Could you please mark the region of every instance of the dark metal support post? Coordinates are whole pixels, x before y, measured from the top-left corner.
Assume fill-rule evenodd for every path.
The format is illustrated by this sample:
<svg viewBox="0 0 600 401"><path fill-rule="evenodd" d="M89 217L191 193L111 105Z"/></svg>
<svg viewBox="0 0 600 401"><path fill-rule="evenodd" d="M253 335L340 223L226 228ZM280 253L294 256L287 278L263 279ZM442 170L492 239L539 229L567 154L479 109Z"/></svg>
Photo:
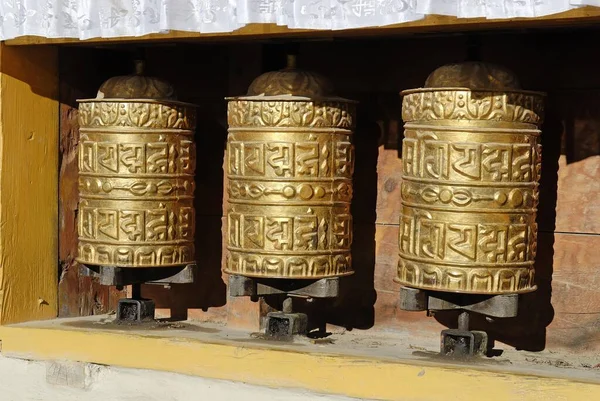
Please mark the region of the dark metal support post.
<svg viewBox="0 0 600 401"><path fill-rule="evenodd" d="M407 287L402 287L400 293L400 308L404 310L433 312L444 311L459 311L457 329L443 330L441 334L441 354L446 356L461 357L487 353L488 341L487 332L470 330L470 314L475 313L494 318L506 318L516 316L518 307L518 294L502 295L478 295L449 293L430 291Z"/></svg>
<svg viewBox="0 0 600 401"><path fill-rule="evenodd" d="M120 299L118 303L117 314L116 320L120 323L138 323L145 321L153 320L155 312L155 303L151 300L142 298L141 291L141 283L136 283L131 285L131 298Z"/></svg>

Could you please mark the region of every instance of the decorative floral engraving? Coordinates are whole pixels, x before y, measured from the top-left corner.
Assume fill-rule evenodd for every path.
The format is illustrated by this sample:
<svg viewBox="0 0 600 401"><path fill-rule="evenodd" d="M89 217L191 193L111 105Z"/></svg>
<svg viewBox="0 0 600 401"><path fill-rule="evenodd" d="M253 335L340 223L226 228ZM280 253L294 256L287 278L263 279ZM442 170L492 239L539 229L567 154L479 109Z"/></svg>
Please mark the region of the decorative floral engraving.
<svg viewBox="0 0 600 401"><path fill-rule="evenodd" d="M80 103L79 108L79 123L81 127L89 128L106 127L131 127L142 128L194 130L196 124L195 111L193 107L174 104L168 104L149 102L124 102L92 101L94 100Z"/></svg>
<svg viewBox="0 0 600 401"><path fill-rule="evenodd" d="M284 127L307 128L329 128L350 129L354 127L353 115L355 114L355 105L351 103L342 103L330 102L324 103L308 101L272 101L250 100L233 100L228 103L228 122L230 128L247 127Z"/></svg>
<svg viewBox="0 0 600 401"><path fill-rule="evenodd" d="M525 93L508 93L460 90L437 90L411 93L404 96L402 110L402 117L405 122L439 120L484 120L523 123L541 124L543 117L543 96Z"/></svg>

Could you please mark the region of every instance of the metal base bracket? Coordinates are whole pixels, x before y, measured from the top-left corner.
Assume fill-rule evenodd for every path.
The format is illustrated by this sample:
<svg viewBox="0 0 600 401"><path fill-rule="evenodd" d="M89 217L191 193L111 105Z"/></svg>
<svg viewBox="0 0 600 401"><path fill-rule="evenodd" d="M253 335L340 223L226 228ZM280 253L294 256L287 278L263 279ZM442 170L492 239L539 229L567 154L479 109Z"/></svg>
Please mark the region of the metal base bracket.
<svg viewBox="0 0 600 401"><path fill-rule="evenodd" d="M462 310L498 318L507 318L517 316L518 304L518 294L500 295L486 295L464 294L430 291L407 287L401 287L400 294L400 308L409 311L431 311L454 310Z"/></svg>
<svg viewBox="0 0 600 401"><path fill-rule="evenodd" d="M307 315L302 313L271 312L267 314L266 327L265 331L266 337L282 340L290 340L295 335L307 335Z"/></svg>
<svg viewBox="0 0 600 401"><path fill-rule="evenodd" d="M132 323L145 321L154 319L155 311L155 305L154 301L146 299L135 299L128 298L124 299L119 299L118 304L116 320L122 323L127 322Z"/></svg>
<svg viewBox="0 0 600 401"><path fill-rule="evenodd" d="M477 355L484 355L487 353L488 339L487 333L480 331L472 331L456 329L449 329L441 331L441 342L440 353L445 356L452 357L467 357Z"/></svg>
<svg viewBox="0 0 600 401"><path fill-rule="evenodd" d="M339 278L328 278L317 280L301 280L279 279L262 279L236 275L229 275L229 295L233 297L247 296L254 297L281 294L286 294L292 296L312 298L333 298L339 295Z"/></svg>
<svg viewBox="0 0 600 401"><path fill-rule="evenodd" d="M401 287L400 294L400 308L409 311L449 311L453 310L461 312L458 317L458 329L449 329L441 331L441 338L440 351L441 355L451 357L466 357L478 355L486 355L488 351L488 336L486 332L482 331L469 330L469 314L474 313L497 318L507 318L517 316L518 306L518 294L500 295L486 295L451 293L425 290L408 287Z"/></svg>
<svg viewBox="0 0 600 401"><path fill-rule="evenodd" d="M125 268L110 266L92 266L90 265L82 266L81 275L98 277L101 285L122 286L145 283L148 284L159 284L163 285L172 284L186 284L194 282L197 268L196 264L191 264L181 267L167 267L145 268Z"/></svg>

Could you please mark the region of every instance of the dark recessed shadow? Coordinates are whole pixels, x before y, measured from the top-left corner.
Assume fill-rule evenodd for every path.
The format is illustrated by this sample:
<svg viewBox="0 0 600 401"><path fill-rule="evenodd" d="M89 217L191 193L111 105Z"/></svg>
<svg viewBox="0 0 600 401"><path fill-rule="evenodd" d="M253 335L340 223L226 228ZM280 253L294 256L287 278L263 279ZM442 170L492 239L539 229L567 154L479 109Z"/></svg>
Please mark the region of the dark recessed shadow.
<svg viewBox="0 0 600 401"><path fill-rule="evenodd" d="M487 354L488 357L499 357L503 355L504 351L505 350L492 348L490 349L488 349Z"/></svg>
<svg viewBox="0 0 600 401"><path fill-rule="evenodd" d="M196 212L196 258L198 266L195 282L191 284L172 285L170 289L152 285L144 287L143 295L155 300L157 308L171 309L171 317L186 320L188 309L201 309L206 312L209 308L225 306L227 300L226 285L222 277L221 265L222 261L222 209L223 175L222 163L225 149L226 131L216 119L205 116L200 112L196 137L197 155L196 190L195 204ZM206 213L212 211L211 215Z"/></svg>
<svg viewBox="0 0 600 401"><path fill-rule="evenodd" d="M590 157L600 155L600 93L597 91L573 91L573 92L561 94L561 110L565 115L565 135L564 152L568 164L580 161Z"/></svg>
<svg viewBox="0 0 600 401"><path fill-rule="evenodd" d="M222 227L224 176L223 165L227 134L226 123L227 104L224 98L227 92L229 67L227 53L222 46L201 45L195 46L179 44L171 47L149 47L145 49L148 75L159 77L168 81L174 86L179 100L197 105L196 150L196 187L194 200L196 219L196 259L198 267L198 274L193 284L174 285L169 289L153 286L145 286L143 295L154 299L158 308L170 309L172 317L183 319L187 318L189 309L200 309L204 311L224 306L227 300L226 284L223 279L222 268Z"/></svg>
<svg viewBox="0 0 600 401"><path fill-rule="evenodd" d="M354 136L355 150L355 169L353 181L353 197L351 211L353 218L353 233L352 256L354 275L342 278L340 285L340 296L336 299L329 302L323 313L324 322L351 329L368 329L374 325L377 294L374 287L374 275L376 246L375 239L376 206L377 194L377 165L380 130L373 115L369 113L368 99L364 100L357 97L353 97L360 101L358 109L357 124Z"/></svg>

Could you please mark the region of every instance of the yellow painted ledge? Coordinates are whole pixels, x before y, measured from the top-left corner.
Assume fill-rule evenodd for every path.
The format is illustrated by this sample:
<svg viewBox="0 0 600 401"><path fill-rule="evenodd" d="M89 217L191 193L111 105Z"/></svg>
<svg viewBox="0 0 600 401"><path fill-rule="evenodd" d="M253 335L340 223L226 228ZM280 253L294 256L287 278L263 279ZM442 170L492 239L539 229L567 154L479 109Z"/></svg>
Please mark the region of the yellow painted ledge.
<svg viewBox="0 0 600 401"><path fill-rule="evenodd" d="M465 367L425 365L417 363L315 353L305 353L280 349L239 346L241 344L209 343L187 338L172 338L123 332L115 332L5 326L0 328L3 355L28 359L51 360L71 360L126 367L167 371L216 379L222 379L272 387L302 388L320 392L363 398L387 400L459 400L463 401L548 400L600 400L600 384L557 378L494 372Z"/></svg>

